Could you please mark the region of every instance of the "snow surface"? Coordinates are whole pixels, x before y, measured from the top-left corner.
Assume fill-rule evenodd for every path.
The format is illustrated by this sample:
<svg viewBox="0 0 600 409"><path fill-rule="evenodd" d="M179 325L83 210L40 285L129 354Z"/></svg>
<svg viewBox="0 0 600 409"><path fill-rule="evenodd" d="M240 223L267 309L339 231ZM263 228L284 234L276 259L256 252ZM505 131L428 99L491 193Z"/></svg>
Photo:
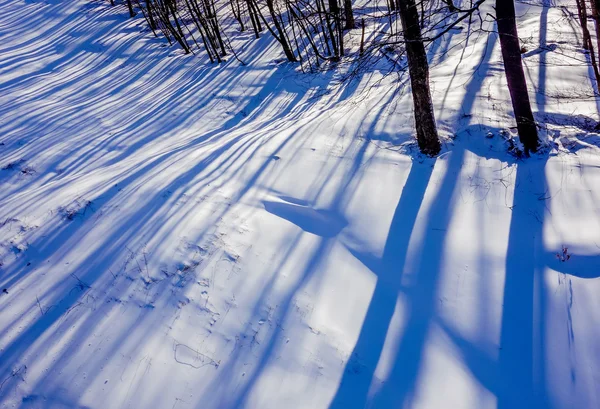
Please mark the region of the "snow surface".
<svg viewBox="0 0 600 409"><path fill-rule="evenodd" d="M405 76L388 75L380 66L342 82L340 71L304 75L293 65L279 63L281 52L267 35L255 42L249 32L231 39L249 64L208 65L202 57L186 56L148 33L141 16L129 20L123 6L110 8L107 1L0 0L0 292L0 342L0 407L45 408L540 408L599 408L600 399L600 161L597 100L576 24L567 17L574 5L518 4L520 34L534 111L543 128L545 152L524 161L508 154L505 139L515 133L496 34L455 29L431 47L433 96L445 151L437 160L419 157L412 139L412 107Z"/></svg>

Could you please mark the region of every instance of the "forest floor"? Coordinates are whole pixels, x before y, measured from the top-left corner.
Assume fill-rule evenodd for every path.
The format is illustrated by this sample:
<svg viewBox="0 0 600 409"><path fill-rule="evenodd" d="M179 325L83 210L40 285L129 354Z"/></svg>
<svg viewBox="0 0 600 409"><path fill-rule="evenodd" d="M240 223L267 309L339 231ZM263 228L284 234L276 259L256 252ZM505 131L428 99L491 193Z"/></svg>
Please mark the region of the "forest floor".
<svg viewBox="0 0 600 409"><path fill-rule="evenodd" d="M517 3L526 75L545 148L527 160L510 153L508 141L515 132L497 37L490 22L486 31L454 30L430 47L433 95L444 151L437 159L420 157L413 139L412 104L406 75L390 74L387 59L348 78L338 70L310 74L282 61L280 50L267 34L255 42L249 32L234 39L246 67L233 59L221 65L208 65L202 57L187 55L148 33L141 15L129 20L124 6L110 7L108 1L0 0L0 407L47 408L399 408L600 408L600 136L595 132L599 107L577 26L569 16L574 6Z"/></svg>

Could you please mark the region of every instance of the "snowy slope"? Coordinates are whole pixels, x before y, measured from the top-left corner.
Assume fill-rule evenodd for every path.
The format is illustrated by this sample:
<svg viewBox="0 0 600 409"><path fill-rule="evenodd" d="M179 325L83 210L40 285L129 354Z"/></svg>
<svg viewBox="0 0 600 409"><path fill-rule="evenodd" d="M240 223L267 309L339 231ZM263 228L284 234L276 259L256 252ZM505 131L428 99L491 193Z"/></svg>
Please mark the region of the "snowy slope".
<svg viewBox="0 0 600 409"><path fill-rule="evenodd" d="M0 0L0 292L0 351L0 407L47 408L496 408L598 408L600 403L600 155L594 127L599 118L586 58L578 47L578 30L559 5L518 4L520 34L528 50L524 57L536 117L544 127L545 152L525 161L509 155L504 137L515 133L496 34L455 30L430 49L434 98L445 151L438 159L425 159L415 153L410 95L404 77L384 76L381 68L340 84L340 73L302 74L292 65L277 63L282 55L267 35L256 42L242 34L235 40L250 64L207 65L201 57L187 56L146 32L142 17L130 20L122 7L110 8L108 2Z"/></svg>

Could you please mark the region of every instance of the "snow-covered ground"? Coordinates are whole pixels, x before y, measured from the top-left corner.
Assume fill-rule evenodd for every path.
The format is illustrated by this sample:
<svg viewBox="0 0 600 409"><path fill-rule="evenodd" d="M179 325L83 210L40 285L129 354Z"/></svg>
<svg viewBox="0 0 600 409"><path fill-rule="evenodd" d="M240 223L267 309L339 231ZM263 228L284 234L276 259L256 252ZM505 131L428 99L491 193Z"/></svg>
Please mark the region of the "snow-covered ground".
<svg viewBox="0 0 600 409"><path fill-rule="evenodd" d="M280 51L267 34L256 42L248 32L232 39L248 64L208 65L202 57L186 56L148 33L141 15L131 21L123 7L110 8L107 1L0 0L0 407L47 408L461 408L600 408L600 136L594 133L599 111L577 28L562 5L518 4L520 35L528 51L523 55L533 104L546 146L543 153L523 161L508 154L505 139L515 132L496 34L455 29L431 48L433 94L445 152L437 159L424 159L414 152L411 99L405 76L387 75L377 67L341 83L339 71L303 75L296 66L280 63Z"/></svg>

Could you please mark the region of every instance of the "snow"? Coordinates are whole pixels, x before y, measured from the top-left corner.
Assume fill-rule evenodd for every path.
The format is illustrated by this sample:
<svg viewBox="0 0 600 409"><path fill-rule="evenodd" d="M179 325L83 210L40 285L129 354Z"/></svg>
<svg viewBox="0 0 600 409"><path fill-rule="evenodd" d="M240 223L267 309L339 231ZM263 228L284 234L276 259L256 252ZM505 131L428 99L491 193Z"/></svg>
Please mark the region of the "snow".
<svg viewBox="0 0 600 409"><path fill-rule="evenodd" d="M250 34L231 36L247 66L233 60L212 66L199 56L186 56L145 30L142 16L129 20L123 6L111 8L107 2L0 0L0 290L0 362L0 408L303 408L400 407L423 408L596 408L600 406L600 162L597 101L576 26L567 24L563 5L518 4L520 38L529 51L523 56L534 111L543 128L544 152L525 161L508 153L505 137L515 132L496 34L455 29L431 47L433 97L445 151L436 159L421 158L412 139L412 104L404 76L387 75L389 63L383 60L372 70L346 82L338 70L310 75L280 61L280 50L267 35L255 42Z"/></svg>

